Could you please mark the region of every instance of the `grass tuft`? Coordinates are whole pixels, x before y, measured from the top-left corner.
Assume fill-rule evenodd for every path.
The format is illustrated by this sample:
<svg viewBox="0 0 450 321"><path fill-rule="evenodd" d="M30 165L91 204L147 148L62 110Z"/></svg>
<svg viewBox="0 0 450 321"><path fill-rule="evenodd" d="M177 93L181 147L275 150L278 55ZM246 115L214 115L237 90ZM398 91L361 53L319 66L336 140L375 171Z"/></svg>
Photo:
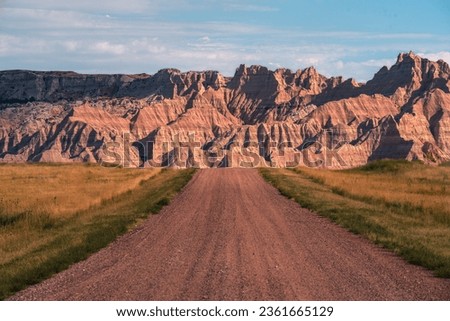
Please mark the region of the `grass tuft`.
<svg viewBox="0 0 450 321"><path fill-rule="evenodd" d="M439 165L439 166L444 167L450 167L450 161L446 161L448 162L444 162Z"/></svg>
<svg viewBox="0 0 450 321"><path fill-rule="evenodd" d="M365 165L352 170L355 171L366 172L381 173L397 173L404 170L409 169L413 167L417 164L421 164L418 162L413 162L405 160L394 160L387 159L383 160L378 160L370 162Z"/></svg>
<svg viewBox="0 0 450 321"><path fill-rule="evenodd" d="M5 227L12 225L13 225L19 221L19 220L23 219L24 215L22 214L18 214L10 215L0 214L0 228Z"/></svg>

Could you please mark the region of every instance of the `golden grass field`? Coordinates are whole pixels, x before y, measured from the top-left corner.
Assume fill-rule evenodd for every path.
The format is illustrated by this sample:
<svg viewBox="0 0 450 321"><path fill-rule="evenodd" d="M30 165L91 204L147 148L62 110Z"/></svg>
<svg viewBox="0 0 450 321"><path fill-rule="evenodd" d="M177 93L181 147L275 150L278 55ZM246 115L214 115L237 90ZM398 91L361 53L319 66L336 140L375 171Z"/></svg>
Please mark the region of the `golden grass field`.
<svg viewBox="0 0 450 321"><path fill-rule="evenodd" d="M68 165L58 164L8 164L0 166L0 211L0 215L15 215L28 212L39 214L45 213L53 217L69 217L77 212L99 204L104 200L133 189L137 187L141 181L159 173L159 169L133 170L128 170L91 165L73 164Z"/></svg>
<svg viewBox="0 0 450 321"><path fill-rule="evenodd" d="M5 298L28 285L36 283L80 260L110 243L119 235L124 233L134 224L153 213L157 213L190 179L195 170L128 169L78 164L10 164L0 165L0 300Z"/></svg>
<svg viewBox="0 0 450 321"><path fill-rule="evenodd" d="M438 276L450 277L450 167L430 166L414 162L385 160L372 163L360 168L342 171L309 168L283 169L277 170L261 169L263 176L286 196L294 199L301 205L335 221L353 232L363 235L374 242L394 251L409 261L426 267L434 271Z"/></svg>
<svg viewBox="0 0 450 321"><path fill-rule="evenodd" d="M394 170L390 173L382 172L373 172L362 170L332 171L322 170L316 170L309 168L302 168L301 171L307 175L323 181L325 185L341 190L348 194L362 198L366 197L376 201L380 201L384 203L396 203L421 208L424 214L431 211L436 213L441 211L450 222L450 167L427 166L412 163L402 170Z"/></svg>

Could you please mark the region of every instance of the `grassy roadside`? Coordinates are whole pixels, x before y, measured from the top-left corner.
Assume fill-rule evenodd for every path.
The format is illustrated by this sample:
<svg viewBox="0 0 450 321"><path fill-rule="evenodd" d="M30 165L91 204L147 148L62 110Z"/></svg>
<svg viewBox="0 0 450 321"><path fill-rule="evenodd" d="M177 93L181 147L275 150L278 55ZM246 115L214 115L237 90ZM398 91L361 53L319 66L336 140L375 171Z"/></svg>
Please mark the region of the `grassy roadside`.
<svg viewBox="0 0 450 321"><path fill-rule="evenodd" d="M176 195L191 178L196 170L163 170L142 180L133 188L103 199L86 209L78 210L65 215L55 215L37 212L30 210L23 215L15 216L2 215L4 221L0 226L0 251L3 255L0 259L0 299L4 299L29 285L37 283L81 260L105 246L124 233L140 220L145 218L151 213L156 213ZM125 169L107 169L123 173L115 175L129 175L135 170ZM142 175L147 175L144 170L136 170ZM8 216L17 218L8 221Z"/></svg>
<svg viewBox="0 0 450 321"><path fill-rule="evenodd" d="M55 219L66 218L77 212L99 204L104 200L133 189L137 187L141 181L149 178L159 173L160 169L136 170L126 170L119 168L109 168L95 164L34 163L36 164L0 164L0 227L2 219L6 220L14 216L18 217L26 215L35 217L44 214Z"/></svg>
<svg viewBox="0 0 450 321"><path fill-rule="evenodd" d="M437 277L450 277L450 207L445 205L450 201L450 169L442 167L431 167L421 164L386 161L382 161L357 169L341 171L320 170L307 168L298 168L294 170L280 169L260 169L262 176L270 183L280 190L282 194L297 201L300 205L332 220L354 233L359 234L380 245L393 251L411 263L423 266L433 271Z"/></svg>

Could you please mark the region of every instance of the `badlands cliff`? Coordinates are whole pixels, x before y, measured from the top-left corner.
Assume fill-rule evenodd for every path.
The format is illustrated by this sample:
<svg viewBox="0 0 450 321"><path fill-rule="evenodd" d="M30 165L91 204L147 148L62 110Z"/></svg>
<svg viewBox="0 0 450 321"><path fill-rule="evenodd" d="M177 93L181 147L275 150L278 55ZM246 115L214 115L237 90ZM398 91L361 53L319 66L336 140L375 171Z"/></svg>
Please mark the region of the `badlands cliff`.
<svg viewBox="0 0 450 321"><path fill-rule="evenodd" d="M16 70L0 72L0 162L71 162L105 162L130 166L210 167L215 166L274 166L279 167L300 165L339 168L358 166L376 159L395 158L436 163L450 160L450 66L443 61L433 62L411 53L400 53L394 66L381 68L366 85L337 77L328 78L320 74L312 67L294 72L287 69L270 70L261 66L240 66L233 77L225 77L216 71L184 72L174 69L164 69L153 75L84 75L71 72L43 72Z"/></svg>

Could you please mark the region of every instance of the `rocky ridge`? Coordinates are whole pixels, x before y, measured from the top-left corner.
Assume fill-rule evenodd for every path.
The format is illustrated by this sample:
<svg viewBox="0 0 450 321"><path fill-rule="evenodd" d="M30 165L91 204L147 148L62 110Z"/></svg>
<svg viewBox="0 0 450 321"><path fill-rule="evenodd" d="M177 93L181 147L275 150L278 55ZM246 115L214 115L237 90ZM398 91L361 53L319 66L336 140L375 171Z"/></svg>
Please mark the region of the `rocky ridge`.
<svg viewBox="0 0 450 321"><path fill-rule="evenodd" d="M120 163L125 166L173 166L177 167L246 166L274 166L279 167L300 165L345 168L361 165L375 159L396 158L436 163L450 160L450 69L448 64L441 60L434 62L411 53L400 53L394 66L381 68L367 84L360 84L352 79L344 80L340 77L325 78L312 67L294 72L288 69L269 70L261 66L238 66L234 77L225 77L216 71L194 72L181 72L175 69L164 69L153 75L84 75L71 72L44 72L17 70L0 72L0 162L23 162L27 161L68 162L72 161Z"/></svg>

